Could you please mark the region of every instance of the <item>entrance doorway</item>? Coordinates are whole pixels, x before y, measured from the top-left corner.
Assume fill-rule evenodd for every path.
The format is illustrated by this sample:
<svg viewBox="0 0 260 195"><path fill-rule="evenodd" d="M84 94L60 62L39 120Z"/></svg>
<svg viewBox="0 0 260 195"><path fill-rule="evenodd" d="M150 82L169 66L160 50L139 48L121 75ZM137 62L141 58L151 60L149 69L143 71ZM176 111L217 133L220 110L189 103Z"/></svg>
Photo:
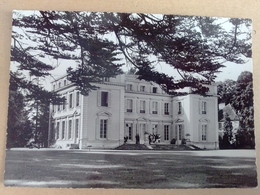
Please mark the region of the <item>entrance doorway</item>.
<svg viewBox="0 0 260 195"><path fill-rule="evenodd" d="M182 139L184 138L184 131L183 124L176 124L176 129L175 134L176 144L179 145L182 143Z"/></svg>
<svg viewBox="0 0 260 195"><path fill-rule="evenodd" d="M146 130L146 124L145 123L141 123L137 126L139 126L137 129L136 135L137 134L139 134L140 142L140 144L144 144L144 134Z"/></svg>

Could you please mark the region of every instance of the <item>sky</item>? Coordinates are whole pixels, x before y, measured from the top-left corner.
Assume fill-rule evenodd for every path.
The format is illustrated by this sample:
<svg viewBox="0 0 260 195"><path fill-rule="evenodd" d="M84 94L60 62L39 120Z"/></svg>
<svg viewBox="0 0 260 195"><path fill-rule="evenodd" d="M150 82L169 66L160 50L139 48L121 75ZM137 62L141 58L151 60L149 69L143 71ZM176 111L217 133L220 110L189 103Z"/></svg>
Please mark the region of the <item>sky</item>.
<svg viewBox="0 0 260 195"><path fill-rule="evenodd" d="M230 62L228 62L226 63L224 68L220 68L219 71L221 72L216 74L217 76L216 81L223 81L227 79L237 80L238 76L244 71L248 71L253 72L253 68L252 59L247 59L246 63L244 64L237 64ZM56 78L62 76L66 74L66 69L69 67L75 67L76 65L75 63L71 61L61 60L59 62L59 66L53 71L52 72L54 78ZM178 77L177 73L175 72L173 68L168 65L164 64L158 64L156 68L158 71L174 76ZM128 71L130 67L125 65L125 66L122 67L124 71Z"/></svg>
<svg viewBox="0 0 260 195"><path fill-rule="evenodd" d="M239 75L244 71L248 71L253 72L253 66L252 61L253 60L249 59L248 60L245 64L237 64L229 62L225 64L226 67L219 69L221 72L217 74L216 82L220 81L224 81L228 79L230 79L236 81ZM52 77L48 77L41 83L49 90L51 90L51 86L50 83L55 80L54 79L54 78L58 78L66 74L66 71L68 67L75 67L75 65L72 61L60 60L59 65L56 69L52 71ZM174 76L178 78L178 74L174 70L173 68L169 66L157 65L156 69L161 72L165 73L171 76ZM123 66L123 70L125 71L129 70L129 67L125 66Z"/></svg>

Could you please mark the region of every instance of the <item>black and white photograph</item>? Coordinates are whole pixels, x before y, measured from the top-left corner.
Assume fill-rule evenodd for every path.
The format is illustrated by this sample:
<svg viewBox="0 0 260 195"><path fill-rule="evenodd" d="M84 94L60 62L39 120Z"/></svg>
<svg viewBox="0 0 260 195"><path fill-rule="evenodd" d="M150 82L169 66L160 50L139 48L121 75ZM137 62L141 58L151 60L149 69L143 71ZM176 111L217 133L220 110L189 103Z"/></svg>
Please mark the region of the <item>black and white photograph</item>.
<svg viewBox="0 0 260 195"><path fill-rule="evenodd" d="M139 13L68 11L14 10L12 14L12 26L10 60L10 80L9 88L4 186L11 187L67 188L144 189L254 188L258 187L255 142L252 43L252 20L247 18L235 18Z"/></svg>

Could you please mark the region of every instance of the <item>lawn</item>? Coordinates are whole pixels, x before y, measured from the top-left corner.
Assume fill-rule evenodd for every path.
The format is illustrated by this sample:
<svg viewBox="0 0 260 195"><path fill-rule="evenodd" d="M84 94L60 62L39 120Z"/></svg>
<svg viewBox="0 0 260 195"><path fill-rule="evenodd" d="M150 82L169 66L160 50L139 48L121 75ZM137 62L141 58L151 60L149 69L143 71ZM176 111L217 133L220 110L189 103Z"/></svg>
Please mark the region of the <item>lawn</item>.
<svg viewBox="0 0 260 195"><path fill-rule="evenodd" d="M120 151L106 150L108 151L96 150L89 151L81 150L67 150L25 149L21 150L7 150L6 159L5 186L56 187L91 188L159 188L157 189L167 188L245 188L257 186L257 177L255 161L255 150L215 151Z"/></svg>

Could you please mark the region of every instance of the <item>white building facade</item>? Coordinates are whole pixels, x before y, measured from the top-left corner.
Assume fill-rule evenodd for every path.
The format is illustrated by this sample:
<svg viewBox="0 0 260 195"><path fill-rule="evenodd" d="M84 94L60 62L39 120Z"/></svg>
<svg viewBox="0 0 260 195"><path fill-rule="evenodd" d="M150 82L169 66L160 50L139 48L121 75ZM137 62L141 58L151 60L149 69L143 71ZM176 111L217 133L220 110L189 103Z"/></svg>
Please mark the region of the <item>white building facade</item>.
<svg viewBox="0 0 260 195"><path fill-rule="evenodd" d="M218 117L217 86L209 86L209 96L204 97L194 94L174 97L167 94L156 84L137 79L137 75L123 74L113 78L105 78L104 82L94 84L100 88L91 92L87 96L83 96L77 91L75 86L68 82L65 76L52 83L53 89L66 98L67 102L62 105L51 106L50 124L49 133L49 145L54 147L65 148L69 148L77 146L82 150L89 147L98 148L114 148L123 144L125 135L129 137L127 143L135 143L137 134L139 135L141 144L148 144L148 134L160 134L161 140L160 144L171 144L171 140L176 139L175 144L181 144L183 139L188 140L188 144L194 145L203 149L218 149Z"/></svg>

